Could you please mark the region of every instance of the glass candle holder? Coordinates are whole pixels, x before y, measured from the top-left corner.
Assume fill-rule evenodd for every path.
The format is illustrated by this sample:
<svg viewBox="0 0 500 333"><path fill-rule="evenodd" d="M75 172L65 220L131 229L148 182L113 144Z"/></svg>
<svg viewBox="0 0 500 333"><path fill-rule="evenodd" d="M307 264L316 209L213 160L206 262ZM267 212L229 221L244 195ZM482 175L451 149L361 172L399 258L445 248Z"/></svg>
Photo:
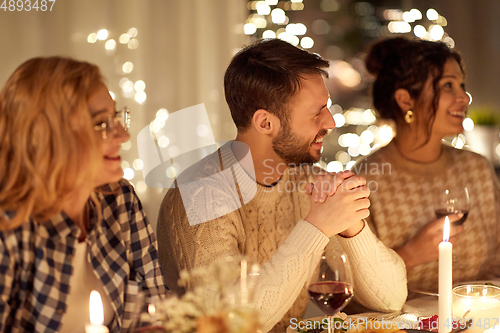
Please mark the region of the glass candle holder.
<svg viewBox="0 0 500 333"><path fill-rule="evenodd" d="M472 327L467 331L471 333L481 333L494 327L498 322L500 315L500 288L488 285L462 285L454 288L452 292L452 307L453 315L457 320L463 317L466 312L470 310L464 319L472 319Z"/></svg>

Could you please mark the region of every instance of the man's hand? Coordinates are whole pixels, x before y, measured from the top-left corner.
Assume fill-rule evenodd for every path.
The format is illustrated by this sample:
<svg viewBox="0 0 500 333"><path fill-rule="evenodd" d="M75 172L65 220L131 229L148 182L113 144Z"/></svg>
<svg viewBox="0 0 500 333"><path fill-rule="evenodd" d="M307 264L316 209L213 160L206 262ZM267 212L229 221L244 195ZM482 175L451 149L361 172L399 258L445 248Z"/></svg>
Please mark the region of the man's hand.
<svg viewBox="0 0 500 333"><path fill-rule="evenodd" d="M352 172L348 171L342 173L336 174L324 172L319 174L315 184L309 183L306 188L306 192L309 196L311 204L311 209L305 220L315 226L328 237L341 233L345 236L352 236L358 233L364 225L361 220L369 216L369 210L370 202L368 198L370 192L366 186L366 181L363 177L355 175Z"/></svg>
<svg viewBox="0 0 500 333"><path fill-rule="evenodd" d="M418 233L403 246L395 250L404 260L408 271L418 265L437 260L439 255L438 250L438 246L443 238L443 229L445 217L433 221L424 226ZM459 234L465 230L463 225L453 225L452 223L459 220L464 215L460 214L452 214L448 215L450 222L450 237L449 241L453 243L457 241L459 237Z"/></svg>

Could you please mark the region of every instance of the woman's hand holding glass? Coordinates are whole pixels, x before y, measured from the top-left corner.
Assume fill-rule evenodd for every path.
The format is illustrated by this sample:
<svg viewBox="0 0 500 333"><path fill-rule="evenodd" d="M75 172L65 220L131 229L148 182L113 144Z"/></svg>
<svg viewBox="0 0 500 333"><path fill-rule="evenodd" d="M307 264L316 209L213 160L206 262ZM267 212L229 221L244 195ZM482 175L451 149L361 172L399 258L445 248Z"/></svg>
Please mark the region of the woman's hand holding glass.
<svg viewBox="0 0 500 333"><path fill-rule="evenodd" d="M438 260L438 248L439 244L443 239L443 229L445 217L434 220L426 225L412 238L403 246L394 250L404 259L408 271L414 267L419 265ZM450 222L450 242L453 243L457 241L460 233L466 229L461 225L453 224L453 222L458 221L463 217L461 214L453 214L448 215Z"/></svg>

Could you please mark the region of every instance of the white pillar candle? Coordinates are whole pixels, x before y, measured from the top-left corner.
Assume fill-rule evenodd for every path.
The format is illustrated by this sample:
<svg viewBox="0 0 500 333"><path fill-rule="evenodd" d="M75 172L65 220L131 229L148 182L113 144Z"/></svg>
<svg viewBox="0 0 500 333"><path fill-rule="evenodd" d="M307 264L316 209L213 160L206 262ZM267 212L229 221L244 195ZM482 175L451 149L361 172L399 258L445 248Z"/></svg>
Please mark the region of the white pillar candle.
<svg viewBox="0 0 500 333"><path fill-rule="evenodd" d="M90 315L90 324L86 324L85 333L109 333L108 328L104 324L104 312L101 297L98 291L93 290L90 295L89 309Z"/></svg>
<svg viewBox="0 0 500 333"><path fill-rule="evenodd" d="M443 234L443 240L439 245L439 285L438 289L439 295L439 309L438 316L439 324L438 328L440 333L446 333L452 331L452 244L449 242L450 226L449 218L447 216L445 219Z"/></svg>

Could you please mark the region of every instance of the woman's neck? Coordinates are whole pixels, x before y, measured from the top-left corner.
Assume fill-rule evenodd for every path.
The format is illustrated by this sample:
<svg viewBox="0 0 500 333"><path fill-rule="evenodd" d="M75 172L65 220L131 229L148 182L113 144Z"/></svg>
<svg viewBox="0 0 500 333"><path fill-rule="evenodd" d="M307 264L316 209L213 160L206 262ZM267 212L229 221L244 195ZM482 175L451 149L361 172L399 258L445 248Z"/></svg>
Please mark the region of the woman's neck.
<svg viewBox="0 0 500 333"><path fill-rule="evenodd" d="M91 193L90 191L78 191L70 194L66 197L63 205L63 209L67 216L73 220L80 228L82 232L80 239L80 241L86 237L88 222L88 215L86 211L86 205Z"/></svg>
<svg viewBox="0 0 500 333"><path fill-rule="evenodd" d="M421 133L418 135L413 132L403 131L398 133L394 140L396 146L400 154L405 158L416 162L425 163L429 163L437 160L441 154L442 149L441 138L432 135L432 133L426 141L426 136Z"/></svg>

